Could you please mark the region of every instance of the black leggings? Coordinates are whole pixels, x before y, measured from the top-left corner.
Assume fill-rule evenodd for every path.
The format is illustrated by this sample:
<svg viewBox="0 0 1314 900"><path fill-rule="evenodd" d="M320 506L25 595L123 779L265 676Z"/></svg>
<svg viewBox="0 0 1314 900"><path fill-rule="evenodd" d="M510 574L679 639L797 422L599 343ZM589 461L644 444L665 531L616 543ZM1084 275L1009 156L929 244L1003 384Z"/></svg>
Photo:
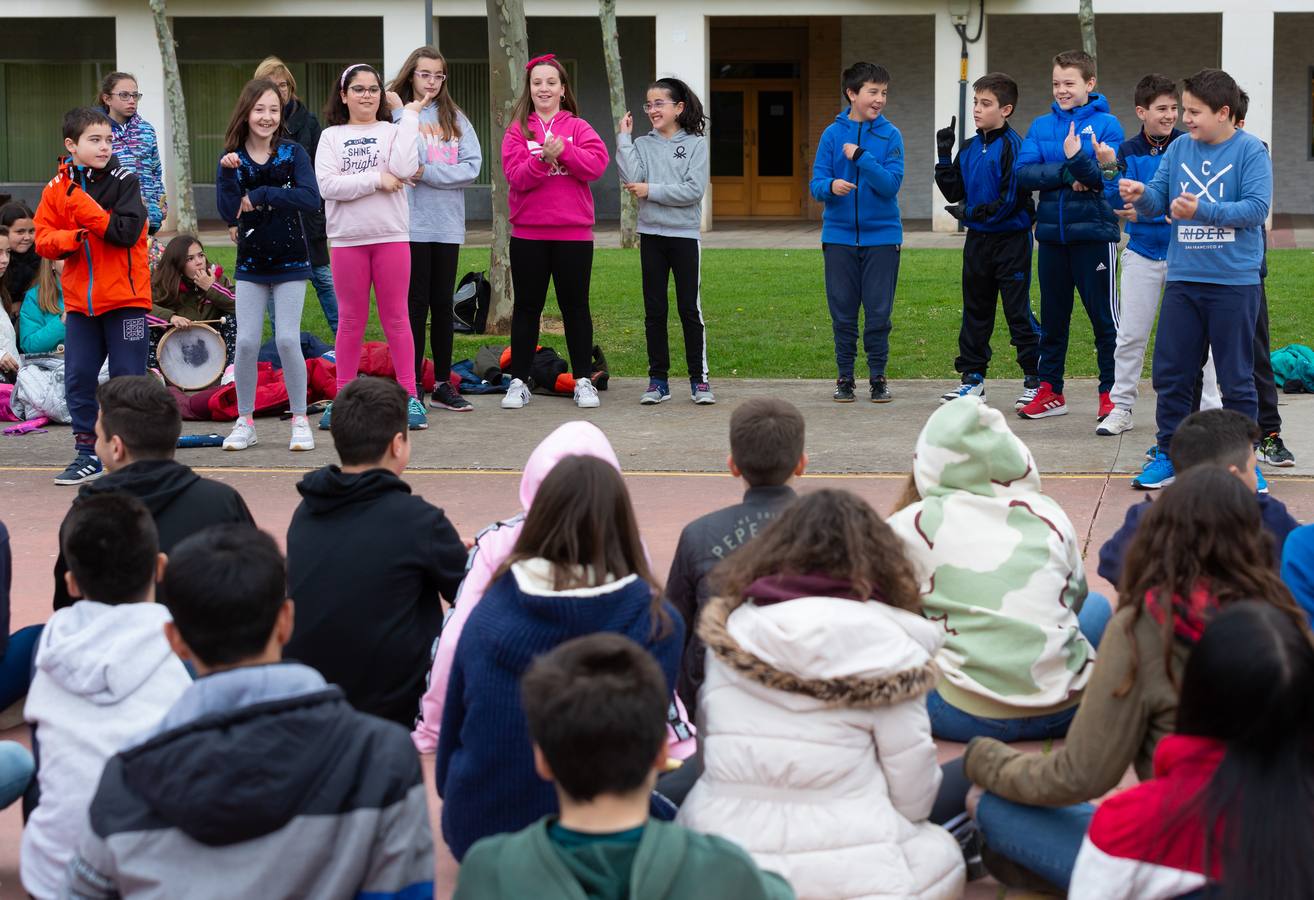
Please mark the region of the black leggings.
<svg viewBox="0 0 1314 900"><path fill-rule="evenodd" d="M697 239L640 234L640 249L645 317L645 329L650 379L667 380L670 366L667 324L668 312L668 288L670 277L674 273L677 311L682 325L687 369L691 381L702 383L708 378L704 327L700 299L700 245Z"/></svg>
<svg viewBox="0 0 1314 900"><path fill-rule="evenodd" d="M414 342L417 393L421 391L425 344L426 319L430 324L430 344L437 383L445 380L451 369L453 350L452 304L460 244L411 242L411 269L408 300L409 319Z"/></svg>
<svg viewBox="0 0 1314 900"><path fill-rule="evenodd" d="M572 375L577 378L592 376L593 325L589 305L589 294L593 245L591 241L534 240L512 237L510 241L510 259L514 293L511 332L511 359L508 374L523 381L528 379L540 332L540 318L545 304L550 280L554 286L563 321Z"/></svg>

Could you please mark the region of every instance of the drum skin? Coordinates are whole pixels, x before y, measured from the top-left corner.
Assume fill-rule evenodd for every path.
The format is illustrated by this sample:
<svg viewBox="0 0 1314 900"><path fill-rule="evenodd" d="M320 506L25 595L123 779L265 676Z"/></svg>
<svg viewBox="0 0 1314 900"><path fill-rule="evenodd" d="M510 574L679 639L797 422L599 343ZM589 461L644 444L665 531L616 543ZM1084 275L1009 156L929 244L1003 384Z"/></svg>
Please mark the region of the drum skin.
<svg viewBox="0 0 1314 900"><path fill-rule="evenodd" d="M157 355L160 371L168 382L183 390L200 390L212 385L222 377L226 361L226 348L222 336L214 329L202 324L194 324L187 329L172 327L161 337L157 349Z"/></svg>

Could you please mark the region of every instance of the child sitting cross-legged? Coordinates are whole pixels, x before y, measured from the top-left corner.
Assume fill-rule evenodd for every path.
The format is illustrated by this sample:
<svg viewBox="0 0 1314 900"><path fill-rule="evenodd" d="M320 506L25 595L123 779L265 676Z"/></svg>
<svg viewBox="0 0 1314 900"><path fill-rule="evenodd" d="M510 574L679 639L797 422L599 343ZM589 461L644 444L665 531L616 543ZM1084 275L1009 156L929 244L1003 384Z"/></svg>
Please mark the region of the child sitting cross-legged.
<svg viewBox="0 0 1314 900"><path fill-rule="evenodd" d="M942 641L942 629L923 617L916 578L897 538L869 505L849 492L824 490L805 495L717 569L718 595L703 609L697 628L709 651L698 719L705 771L678 812L680 825L730 838L748 850L758 864L783 875L803 897L890 897L958 898L964 889L965 864L954 836L928 821L942 778L924 699L939 677L934 657Z"/></svg>
<svg viewBox="0 0 1314 900"><path fill-rule="evenodd" d="M629 897L638 900L721 896L738 900L786 900L795 894L778 875L760 870L743 850L724 838L700 834L649 817L649 795L666 760L665 724L668 693L665 675L650 654L631 640L617 634L596 634L570 640L536 660L521 681L522 700L533 745L534 768L540 777L554 784L560 815L546 817L519 832L480 840L464 858L455 899L510 900L531 896L544 900L584 900L588 897Z"/></svg>
<svg viewBox="0 0 1314 900"><path fill-rule="evenodd" d="M327 683L314 669L280 659L294 624L294 602L286 597L284 559L272 537L248 525L220 525L185 540L170 559L164 583L175 616L160 635L199 675L151 732L140 737L109 759L90 807L89 823L69 871L68 896L82 898L229 897L433 898L433 847L421 770L404 728L353 710L340 689Z"/></svg>

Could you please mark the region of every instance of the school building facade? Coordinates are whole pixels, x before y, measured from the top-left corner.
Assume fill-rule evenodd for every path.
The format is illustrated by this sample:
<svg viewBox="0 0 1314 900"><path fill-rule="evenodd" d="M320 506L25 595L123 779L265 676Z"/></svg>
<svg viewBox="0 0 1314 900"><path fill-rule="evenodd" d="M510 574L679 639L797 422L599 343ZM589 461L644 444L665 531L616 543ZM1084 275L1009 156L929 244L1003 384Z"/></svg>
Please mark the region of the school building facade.
<svg viewBox="0 0 1314 900"><path fill-rule="evenodd" d="M907 169L899 203L910 226L954 227L933 184L934 132L960 113L961 22L968 38L967 81L998 69L1016 77L1022 93L1013 121L1020 130L1050 106L1050 58L1056 51L1081 46L1076 0L815 0L803 8L789 0L618 0L619 39L630 109L640 111L645 86L654 75L677 74L702 97L710 119L712 182L707 220L818 219L821 206L807 194L812 157L821 133L842 109L840 71L859 58L881 63L893 73L887 115L904 133ZM275 53L290 63L307 106L318 111L344 65L370 61L390 77L428 34L449 60L449 88L475 124L484 149L485 175L467 194L469 218L489 218L487 167L498 164L499 135L489 134L486 8L482 0L172 0L168 3L188 110L192 171L201 218L214 218L214 172L226 123L238 91L262 57ZM1202 67L1221 66L1233 74L1252 97L1247 128L1271 143L1275 167L1275 213L1314 214L1314 0L1159 0L1098 0L1095 5L1100 85L1129 135L1138 128L1131 99L1135 81L1152 70L1178 79ZM0 0L7 39L0 43L0 192L35 200L60 151L59 121L64 109L93 100L100 75L118 68L136 74L142 94L139 111L158 131L168 183L174 163L161 63L152 17L145 0ZM582 115L614 146L596 0L525 0L531 55L554 51L575 79ZM616 218L620 204L615 164L594 187L599 219ZM970 129L971 87L965 98Z"/></svg>

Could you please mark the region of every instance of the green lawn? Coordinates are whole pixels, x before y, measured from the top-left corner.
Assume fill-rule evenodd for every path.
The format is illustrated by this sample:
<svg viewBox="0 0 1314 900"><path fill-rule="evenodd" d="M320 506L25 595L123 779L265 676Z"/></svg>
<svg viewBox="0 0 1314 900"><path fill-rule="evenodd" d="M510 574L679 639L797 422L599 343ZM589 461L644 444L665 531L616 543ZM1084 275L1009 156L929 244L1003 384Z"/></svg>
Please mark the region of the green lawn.
<svg viewBox="0 0 1314 900"><path fill-rule="evenodd" d="M817 250L704 250L702 296L712 377L834 377L831 330L825 302L821 251ZM952 378L961 308L959 252L952 250L904 250L896 298L888 375L893 378ZM599 250L595 252L591 298L596 341L604 348L613 375L641 377L647 372L638 250ZM1314 344L1314 306L1308 302L1309 287L1314 283L1314 253L1303 250L1270 251L1268 289L1274 349L1289 343ZM1097 374L1089 320L1079 311L1074 316L1067 372L1074 377ZM1001 313L993 340L999 376L1018 377ZM332 340L313 291L309 288L302 327ZM494 335L457 336L455 358L472 357L481 345L506 341ZM670 324L673 376L678 376L682 343L672 295ZM462 250L459 272L487 269L487 249ZM231 271L234 252L230 246L211 246L207 252ZM383 340L376 316L372 318L366 339ZM565 355L564 339L547 335L544 341ZM1039 312L1039 291L1033 278L1032 307ZM549 296L548 315L556 316L555 297ZM864 376L860 349L859 377Z"/></svg>

